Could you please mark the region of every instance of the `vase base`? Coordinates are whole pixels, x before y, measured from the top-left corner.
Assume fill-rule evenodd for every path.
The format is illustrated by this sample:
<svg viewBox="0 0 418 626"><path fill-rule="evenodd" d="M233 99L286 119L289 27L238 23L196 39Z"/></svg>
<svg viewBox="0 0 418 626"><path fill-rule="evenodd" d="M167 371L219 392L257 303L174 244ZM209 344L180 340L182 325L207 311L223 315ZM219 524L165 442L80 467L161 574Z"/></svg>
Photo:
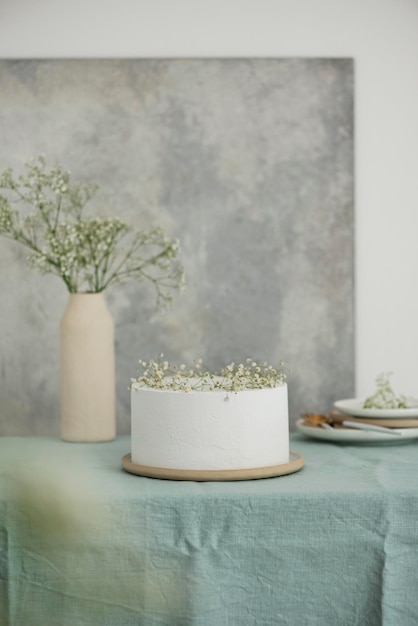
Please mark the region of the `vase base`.
<svg viewBox="0 0 418 626"><path fill-rule="evenodd" d="M79 438L81 439L61 436L61 440L67 443L80 443L78 444L87 443L104 443L113 441L116 439L116 435L114 436L103 438L94 438L90 439L86 438Z"/></svg>

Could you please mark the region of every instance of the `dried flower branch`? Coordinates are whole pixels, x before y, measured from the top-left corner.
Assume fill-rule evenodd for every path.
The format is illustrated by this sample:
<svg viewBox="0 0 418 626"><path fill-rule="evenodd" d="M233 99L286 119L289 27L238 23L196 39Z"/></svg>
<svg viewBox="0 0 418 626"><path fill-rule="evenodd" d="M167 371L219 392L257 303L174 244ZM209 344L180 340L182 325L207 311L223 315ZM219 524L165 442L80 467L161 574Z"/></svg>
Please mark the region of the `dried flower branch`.
<svg viewBox="0 0 418 626"><path fill-rule="evenodd" d="M48 170L44 156L27 162L23 174L15 178L10 167L0 175L0 188L4 193L0 195L0 235L19 242L30 250L29 264L43 273L53 273L62 279L70 292L101 292L112 284L130 279L150 281L156 290L158 305L171 302L171 292L183 286L183 270L177 259L179 250L178 241L168 238L159 227L149 231L137 230L118 218L85 217L83 213L85 206L99 188L94 184L75 184L71 182L70 173L59 166Z"/></svg>
<svg viewBox="0 0 418 626"><path fill-rule="evenodd" d="M377 389L375 393L364 401L363 407L367 409L398 409L409 408L411 405L408 399L405 395L396 395L391 386L389 380L392 373L388 372L386 373L380 373L376 379L376 385Z"/></svg>
<svg viewBox="0 0 418 626"><path fill-rule="evenodd" d="M131 379L131 388L145 387L162 390L191 392L192 391L208 391L221 390L231 392L236 392L249 389L273 388L284 384L286 379L284 365L281 361L277 370L265 362L260 365L252 359L248 358L245 365L232 363L218 372L205 371L202 367L202 359L195 361L194 367L190 368L183 364L177 367L162 359L165 355L161 354L158 360L139 361L142 368L142 373L137 379Z"/></svg>

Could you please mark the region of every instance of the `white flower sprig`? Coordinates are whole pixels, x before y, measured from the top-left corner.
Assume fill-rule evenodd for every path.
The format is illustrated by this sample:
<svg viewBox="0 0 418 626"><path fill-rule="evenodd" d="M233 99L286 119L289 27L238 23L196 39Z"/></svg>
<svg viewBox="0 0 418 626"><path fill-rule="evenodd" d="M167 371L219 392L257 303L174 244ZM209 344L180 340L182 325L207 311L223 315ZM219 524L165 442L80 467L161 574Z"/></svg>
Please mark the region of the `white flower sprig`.
<svg viewBox="0 0 418 626"><path fill-rule="evenodd" d="M160 390L179 391L189 392L194 391L207 391L222 390L232 392L236 392L248 389L254 389L273 388L284 384L286 379L283 361L277 369L266 363L259 364L252 359L248 358L245 365L241 363L237 365L233 362L218 372L205 371L202 366L202 359L197 360L191 369L184 364L178 366L172 365L164 359L164 355L160 354L159 360L139 361L142 368L142 374L137 378L131 379L131 388L146 387Z"/></svg>
<svg viewBox="0 0 418 626"><path fill-rule="evenodd" d="M147 231L135 230L132 226L117 218L86 217L83 213L84 207L97 191L97 184L75 184L71 182L70 173L59 166L48 170L44 156L27 162L23 174L15 178L11 169L5 170L0 176L0 189L4 191L0 196L0 234L22 244L30 250L29 264L44 273L53 273L62 279L70 292L101 292L112 284L130 279L151 281L155 288L159 305L171 302L171 292L183 286L183 270L178 261L179 246L177 241L168 238L160 227Z"/></svg>
<svg viewBox="0 0 418 626"><path fill-rule="evenodd" d="M364 401L363 408L370 409L396 409L409 408L411 404L405 395L396 395L390 384L389 379L393 372L387 372L385 373L380 373L376 379L376 386L377 388L375 393Z"/></svg>

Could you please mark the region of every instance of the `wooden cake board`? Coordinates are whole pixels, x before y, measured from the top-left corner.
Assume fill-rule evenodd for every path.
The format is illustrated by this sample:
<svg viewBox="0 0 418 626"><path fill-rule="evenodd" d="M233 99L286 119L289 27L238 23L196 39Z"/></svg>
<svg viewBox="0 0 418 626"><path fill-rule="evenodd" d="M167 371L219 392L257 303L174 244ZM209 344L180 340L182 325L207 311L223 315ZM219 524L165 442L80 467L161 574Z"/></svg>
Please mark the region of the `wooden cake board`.
<svg viewBox="0 0 418 626"><path fill-rule="evenodd" d="M281 476L293 473L299 471L304 465L304 457L298 452L291 451L288 463L272 466L246 469L226 470L198 470L178 469L154 467L136 464L132 462L130 453L124 455L121 461L123 469L128 472L139 476L162 479L174 480L203 481L226 481L249 480Z"/></svg>

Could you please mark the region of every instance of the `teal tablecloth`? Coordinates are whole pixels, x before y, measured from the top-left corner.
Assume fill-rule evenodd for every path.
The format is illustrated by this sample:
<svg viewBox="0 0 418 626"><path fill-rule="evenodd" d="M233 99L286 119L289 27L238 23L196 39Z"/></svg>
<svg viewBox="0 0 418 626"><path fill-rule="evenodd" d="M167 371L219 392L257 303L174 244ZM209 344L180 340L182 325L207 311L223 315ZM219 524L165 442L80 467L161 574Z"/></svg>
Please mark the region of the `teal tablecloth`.
<svg viewBox="0 0 418 626"><path fill-rule="evenodd" d="M176 482L143 478L124 473L120 467L121 456L131 448L127 437L108 444L67 444L52 439L0 438L0 626L128 626L133 625L262 626L418 626L418 444L386 447L337 446L292 435L291 448L305 454L305 469L290 476L247 482L211 483Z"/></svg>

